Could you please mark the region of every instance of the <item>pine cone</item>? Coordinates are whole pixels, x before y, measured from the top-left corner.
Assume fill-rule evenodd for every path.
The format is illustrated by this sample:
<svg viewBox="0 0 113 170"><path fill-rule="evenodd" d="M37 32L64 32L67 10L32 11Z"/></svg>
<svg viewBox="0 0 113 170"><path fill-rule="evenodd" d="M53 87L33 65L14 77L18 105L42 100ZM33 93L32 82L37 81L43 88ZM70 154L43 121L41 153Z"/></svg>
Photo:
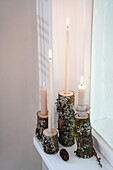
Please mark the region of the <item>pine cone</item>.
<svg viewBox="0 0 113 170"><path fill-rule="evenodd" d="M60 150L60 154L61 158L65 161L68 161L69 159L69 155L67 151L65 150L67 149L62 149Z"/></svg>

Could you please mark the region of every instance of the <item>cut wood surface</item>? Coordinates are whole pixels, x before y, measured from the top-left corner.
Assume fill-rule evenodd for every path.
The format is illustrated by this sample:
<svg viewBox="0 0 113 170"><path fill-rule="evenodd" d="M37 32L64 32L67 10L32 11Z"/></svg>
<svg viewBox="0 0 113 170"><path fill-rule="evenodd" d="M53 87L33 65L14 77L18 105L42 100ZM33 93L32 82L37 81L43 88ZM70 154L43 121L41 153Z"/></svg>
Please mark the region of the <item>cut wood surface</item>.
<svg viewBox="0 0 113 170"><path fill-rule="evenodd" d="M58 133L56 129L52 129L52 132L49 132L48 129L46 129L43 131L43 135L51 137L57 135Z"/></svg>

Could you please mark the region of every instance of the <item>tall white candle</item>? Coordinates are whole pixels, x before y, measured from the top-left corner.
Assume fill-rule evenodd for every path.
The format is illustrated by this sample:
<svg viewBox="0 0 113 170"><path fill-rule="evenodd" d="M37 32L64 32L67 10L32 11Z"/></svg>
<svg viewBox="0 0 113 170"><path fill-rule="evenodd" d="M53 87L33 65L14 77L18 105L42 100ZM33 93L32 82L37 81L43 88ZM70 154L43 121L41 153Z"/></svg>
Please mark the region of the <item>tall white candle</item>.
<svg viewBox="0 0 113 170"><path fill-rule="evenodd" d="M49 52L49 108L48 121L48 132L50 132L51 134L52 130L52 54L50 49Z"/></svg>
<svg viewBox="0 0 113 170"><path fill-rule="evenodd" d="M41 88L41 113L42 115L46 115L47 113L47 89L44 82L43 81L43 86Z"/></svg>
<svg viewBox="0 0 113 170"><path fill-rule="evenodd" d="M65 68L65 90L67 94L69 91L69 18L67 18L66 21L66 55Z"/></svg>
<svg viewBox="0 0 113 170"><path fill-rule="evenodd" d="M86 87L83 83L83 76L81 76L81 83L82 84L78 85L78 105L82 105L81 106L85 105L85 91Z"/></svg>

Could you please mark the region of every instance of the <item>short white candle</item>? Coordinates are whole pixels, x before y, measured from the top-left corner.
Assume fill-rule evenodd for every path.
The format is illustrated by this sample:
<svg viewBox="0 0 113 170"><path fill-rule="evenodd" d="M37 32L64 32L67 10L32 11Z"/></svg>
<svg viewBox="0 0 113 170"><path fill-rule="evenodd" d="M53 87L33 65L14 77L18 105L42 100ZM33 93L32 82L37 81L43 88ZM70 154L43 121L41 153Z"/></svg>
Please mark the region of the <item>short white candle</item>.
<svg viewBox="0 0 113 170"><path fill-rule="evenodd" d="M52 53L50 49L49 51L49 107L48 120L48 132L51 133L52 131Z"/></svg>
<svg viewBox="0 0 113 170"><path fill-rule="evenodd" d="M83 83L83 76L81 76L81 83L82 84L78 85L78 105L82 105L81 106L85 105L85 91L86 87Z"/></svg>
<svg viewBox="0 0 113 170"><path fill-rule="evenodd" d="M41 88L41 113L42 115L46 115L47 113L47 89L44 82L43 81L43 86Z"/></svg>
<svg viewBox="0 0 113 170"><path fill-rule="evenodd" d="M66 21L66 55L65 68L65 90L67 94L69 91L69 18L67 18Z"/></svg>

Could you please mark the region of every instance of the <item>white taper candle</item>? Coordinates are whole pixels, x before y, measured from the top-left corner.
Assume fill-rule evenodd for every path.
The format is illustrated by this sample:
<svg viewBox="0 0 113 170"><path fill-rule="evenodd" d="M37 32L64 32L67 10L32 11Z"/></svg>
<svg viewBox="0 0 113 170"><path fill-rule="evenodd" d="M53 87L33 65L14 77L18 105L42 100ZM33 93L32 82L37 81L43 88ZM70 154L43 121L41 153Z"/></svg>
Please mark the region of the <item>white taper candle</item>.
<svg viewBox="0 0 113 170"><path fill-rule="evenodd" d="M67 18L66 21L66 55L65 68L65 88L67 94L69 91L69 18Z"/></svg>
<svg viewBox="0 0 113 170"><path fill-rule="evenodd" d="M85 91L86 87L83 83L83 76L81 76L81 83L82 84L78 85L78 105L82 105L81 106L85 105Z"/></svg>
<svg viewBox="0 0 113 170"><path fill-rule="evenodd" d="M48 121L48 132L50 132L51 134L52 130L52 53L50 48L49 53L49 108Z"/></svg>

